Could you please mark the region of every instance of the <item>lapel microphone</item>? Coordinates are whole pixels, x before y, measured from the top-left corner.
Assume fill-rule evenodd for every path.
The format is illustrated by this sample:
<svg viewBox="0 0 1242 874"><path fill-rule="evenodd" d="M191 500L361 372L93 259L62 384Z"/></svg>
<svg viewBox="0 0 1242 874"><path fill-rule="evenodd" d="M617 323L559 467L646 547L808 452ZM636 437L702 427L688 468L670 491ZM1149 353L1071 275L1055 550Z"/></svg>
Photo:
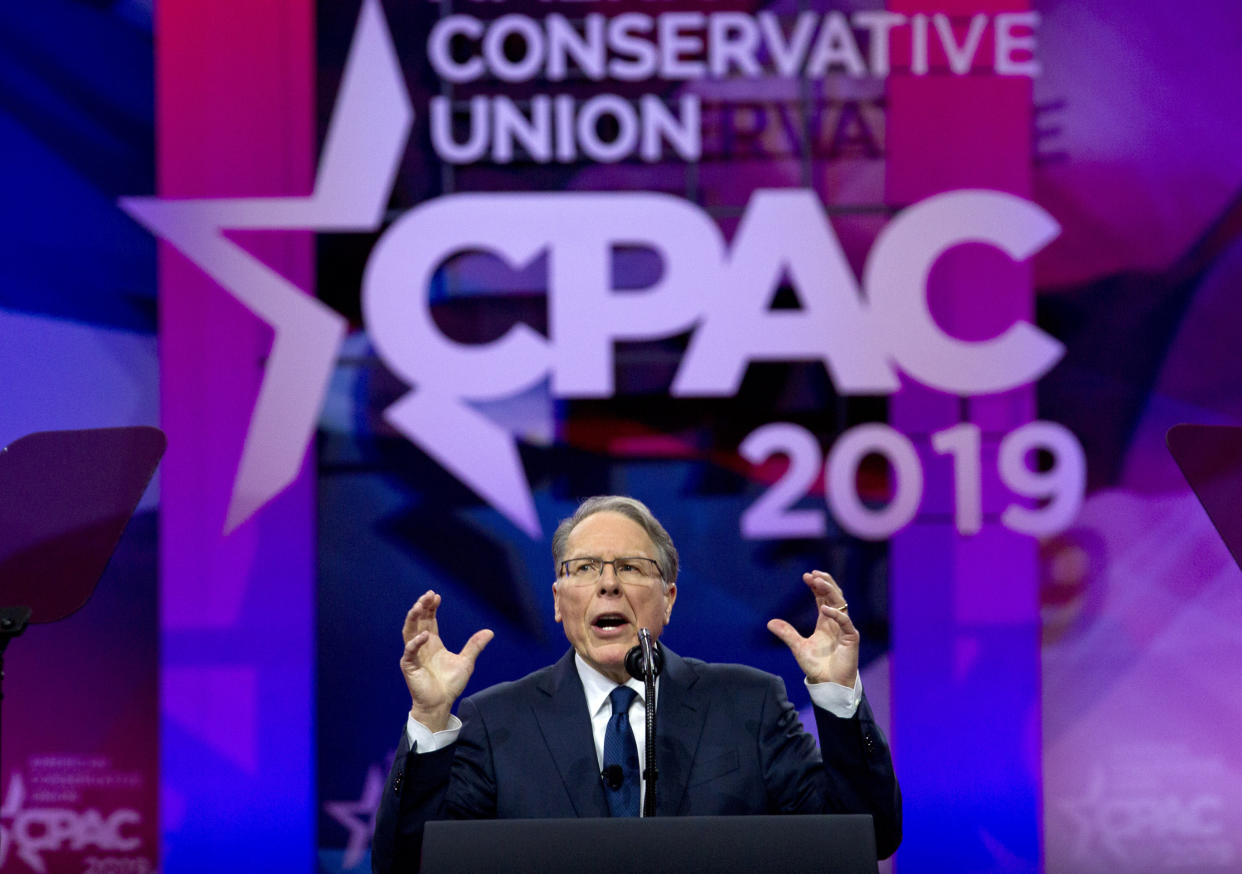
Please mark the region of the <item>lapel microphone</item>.
<svg viewBox="0 0 1242 874"><path fill-rule="evenodd" d="M606 788L615 791L621 787L623 780L623 770L621 766L617 764L613 764L606 767L602 770L600 776L602 781Z"/></svg>

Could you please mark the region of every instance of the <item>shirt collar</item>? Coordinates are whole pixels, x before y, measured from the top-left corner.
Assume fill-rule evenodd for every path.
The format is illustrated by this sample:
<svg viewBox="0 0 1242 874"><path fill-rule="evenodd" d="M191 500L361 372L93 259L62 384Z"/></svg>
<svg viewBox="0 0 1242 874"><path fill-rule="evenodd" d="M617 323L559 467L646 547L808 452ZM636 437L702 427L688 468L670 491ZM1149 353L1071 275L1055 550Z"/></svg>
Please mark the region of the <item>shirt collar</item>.
<svg viewBox="0 0 1242 874"><path fill-rule="evenodd" d="M618 684L588 664L579 654L575 651L575 665L585 693L589 713L594 717L605 707L611 708L609 701L609 695ZM637 679L631 678L624 684L637 693L639 700L644 700L645 686ZM657 677L657 695L659 679Z"/></svg>

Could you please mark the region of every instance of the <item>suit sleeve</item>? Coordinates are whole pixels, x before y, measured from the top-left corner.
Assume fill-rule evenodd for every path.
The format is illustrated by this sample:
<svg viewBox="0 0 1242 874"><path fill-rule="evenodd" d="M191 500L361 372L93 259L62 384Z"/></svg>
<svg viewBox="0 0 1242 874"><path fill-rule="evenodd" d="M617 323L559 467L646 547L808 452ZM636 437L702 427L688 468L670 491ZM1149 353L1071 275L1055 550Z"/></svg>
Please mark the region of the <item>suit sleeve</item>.
<svg viewBox="0 0 1242 874"><path fill-rule="evenodd" d="M407 732L403 729L397 751L384 788L376 815L372 845L372 871L376 874L400 874L419 869L424 823L443 816L445 792L448 786L455 744L431 753L417 754L411 749Z"/></svg>
<svg viewBox="0 0 1242 874"><path fill-rule="evenodd" d="M495 816L495 787L485 725L473 702L465 698L458 709L463 726L457 742L437 751L420 754L411 749L407 734L404 730L377 810L372 845L372 871L376 874L403 874L419 871L424 824L435 819L488 818Z"/></svg>
<svg viewBox="0 0 1242 874"><path fill-rule="evenodd" d="M805 732L779 678L772 677L762 707L760 742L765 784L769 787L769 809L775 813L859 813L873 816L878 857L887 858L896 850L901 838L901 799L886 741L875 721L865 697L854 717L843 719L816 707L814 711L821 745L817 754L813 739Z"/></svg>
<svg viewBox="0 0 1242 874"><path fill-rule="evenodd" d="M877 724L864 694L857 713L852 718L841 718L818 708L814 709L824 766L828 797L833 806L832 812L847 813L867 813L873 816L878 858L887 858L895 852L902 839L902 806L900 789L895 774L889 748L883 733Z"/></svg>
<svg viewBox="0 0 1242 874"><path fill-rule="evenodd" d="M456 744L444 811L445 817L455 819L487 819L496 817L497 801L496 780L488 727L478 708L470 698L461 703L459 713L463 727Z"/></svg>

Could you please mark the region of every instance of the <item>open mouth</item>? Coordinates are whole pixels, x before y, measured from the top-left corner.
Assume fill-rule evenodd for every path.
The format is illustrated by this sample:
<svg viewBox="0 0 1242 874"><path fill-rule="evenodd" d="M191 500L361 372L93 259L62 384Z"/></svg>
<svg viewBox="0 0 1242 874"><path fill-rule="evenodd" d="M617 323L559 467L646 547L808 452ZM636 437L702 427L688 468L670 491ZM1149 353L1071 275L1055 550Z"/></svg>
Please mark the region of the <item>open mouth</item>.
<svg viewBox="0 0 1242 874"><path fill-rule="evenodd" d="M623 615L619 613L606 613L595 617L592 623L592 627L598 632L602 634L609 635L620 633L630 624L628 619Z"/></svg>

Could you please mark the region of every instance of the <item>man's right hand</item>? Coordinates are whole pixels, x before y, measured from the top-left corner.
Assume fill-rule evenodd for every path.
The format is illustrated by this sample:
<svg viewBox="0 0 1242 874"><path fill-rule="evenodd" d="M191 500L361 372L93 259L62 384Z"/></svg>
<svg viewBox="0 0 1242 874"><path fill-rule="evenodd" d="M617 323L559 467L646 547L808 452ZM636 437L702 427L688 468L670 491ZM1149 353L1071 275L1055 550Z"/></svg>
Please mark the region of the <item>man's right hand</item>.
<svg viewBox="0 0 1242 874"><path fill-rule="evenodd" d="M407 613L402 632L405 645L400 664L412 701L411 716L435 733L446 728L453 703L462 693L473 671L477 657L494 635L490 629L482 629L472 636L458 654L446 649L439 636L436 612L442 597L430 589L419 598Z"/></svg>

